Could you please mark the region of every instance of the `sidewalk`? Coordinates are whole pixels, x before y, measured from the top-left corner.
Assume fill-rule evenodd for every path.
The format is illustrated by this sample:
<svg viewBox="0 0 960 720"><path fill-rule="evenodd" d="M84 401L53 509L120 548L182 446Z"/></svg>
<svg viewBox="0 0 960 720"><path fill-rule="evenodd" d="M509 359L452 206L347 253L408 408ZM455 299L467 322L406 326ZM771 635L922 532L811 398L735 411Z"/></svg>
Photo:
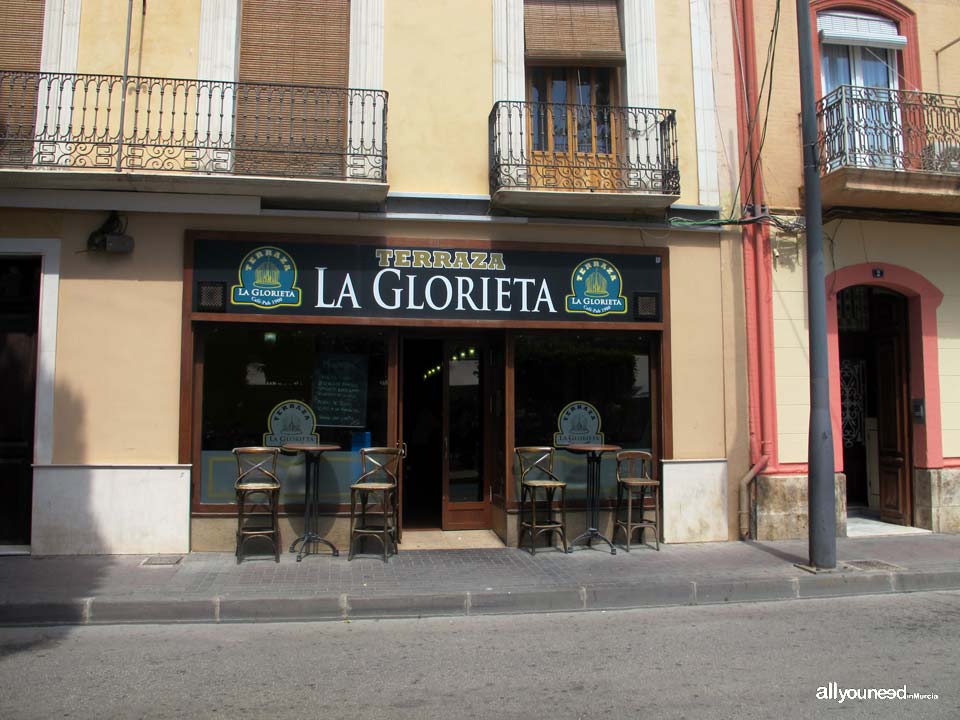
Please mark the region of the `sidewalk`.
<svg viewBox="0 0 960 720"><path fill-rule="evenodd" d="M807 561L807 541L713 543L690 545L661 545L660 553L644 546L612 556L603 550L579 549L570 556L553 549L538 550L535 556L518 549L403 551L386 562L366 556L348 562L345 556L311 555L298 564L293 555L284 554L280 563L258 556L238 566L230 553L196 553L184 556L177 565L145 565L146 556L0 557L0 624L62 624L332 620L612 609L798 599L829 596L960 589L960 534L839 539L837 573L810 574L794 566ZM857 567L846 564L855 561L872 561Z"/></svg>

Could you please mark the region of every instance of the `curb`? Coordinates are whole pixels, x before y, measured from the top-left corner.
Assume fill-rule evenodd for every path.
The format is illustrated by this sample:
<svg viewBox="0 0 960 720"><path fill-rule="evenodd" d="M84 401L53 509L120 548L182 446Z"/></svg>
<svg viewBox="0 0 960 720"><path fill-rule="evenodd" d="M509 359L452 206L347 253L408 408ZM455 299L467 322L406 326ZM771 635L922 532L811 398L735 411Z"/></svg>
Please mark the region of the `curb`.
<svg viewBox="0 0 960 720"><path fill-rule="evenodd" d="M960 589L960 570L836 573L777 578L764 577L735 580L682 581L516 591L383 595L347 594L294 597L216 597L177 599L140 599L113 597L80 598L61 601L0 603L0 626L274 622L440 617L557 612L574 612L763 602Z"/></svg>

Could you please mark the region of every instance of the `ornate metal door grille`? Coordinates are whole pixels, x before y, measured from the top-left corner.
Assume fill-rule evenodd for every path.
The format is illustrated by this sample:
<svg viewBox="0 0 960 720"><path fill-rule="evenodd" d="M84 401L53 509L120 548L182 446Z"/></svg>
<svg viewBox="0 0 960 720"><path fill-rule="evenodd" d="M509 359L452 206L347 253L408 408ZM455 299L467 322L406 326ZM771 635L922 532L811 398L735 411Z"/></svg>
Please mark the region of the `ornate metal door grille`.
<svg viewBox="0 0 960 720"><path fill-rule="evenodd" d="M865 413L865 361L858 359L843 359L840 364L841 387L842 433L844 448L850 448L865 443L865 425L864 421Z"/></svg>

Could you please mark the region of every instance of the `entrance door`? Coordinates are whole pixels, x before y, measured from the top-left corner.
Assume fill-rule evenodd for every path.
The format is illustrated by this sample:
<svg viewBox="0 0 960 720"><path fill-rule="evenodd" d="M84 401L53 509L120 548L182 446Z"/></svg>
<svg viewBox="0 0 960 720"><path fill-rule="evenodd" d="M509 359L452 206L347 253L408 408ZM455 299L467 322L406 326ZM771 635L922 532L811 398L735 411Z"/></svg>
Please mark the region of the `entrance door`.
<svg viewBox="0 0 960 720"><path fill-rule="evenodd" d="M485 385L484 348L475 342L447 341L444 346L444 369L443 502L443 528L452 530L481 529L490 527L489 490L486 468Z"/></svg>
<svg viewBox="0 0 960 720"><path fill-rule="evenodd" d="M447 530L485 529L490 527L490 508L489 457L492 440L490 434L492 405L486 401L489 382L486 376L489 364L487 343L479 341L409 337L402 340L401 435L409 450L404 465L401 509L403 527L440 528Z"/></svg>
<svg viewBox="0 0 960 720"><path fill-rule="evenodd" d="M844 470L847 477L847 505L887 522L908 525L912 523L911 492L910 419L908 413L907 301L904 296L881 288L855 285L838 293L838 310Z"/></svg>
<svg viewBox="0 0 960 720"><path fill-rule="evenodd" d="M0 258L0 395L4 402L4 412L0 413L0 537L0 543L23 545L30 543L30 521L32 505L32 468L34 440L37 345L41 260L37 258L7 258Z"/></svg>
<svg viewBox="0 0 960 720"><path fill-rule="evenodd" d="M906 301L902 296L885 293L875 293L871 304L872 324L875 333L873 346L876 377L878 436L878 460L881 520L904 525L911 524L910 476L912 468L909 450L908 400L906 342Z"/></svg>

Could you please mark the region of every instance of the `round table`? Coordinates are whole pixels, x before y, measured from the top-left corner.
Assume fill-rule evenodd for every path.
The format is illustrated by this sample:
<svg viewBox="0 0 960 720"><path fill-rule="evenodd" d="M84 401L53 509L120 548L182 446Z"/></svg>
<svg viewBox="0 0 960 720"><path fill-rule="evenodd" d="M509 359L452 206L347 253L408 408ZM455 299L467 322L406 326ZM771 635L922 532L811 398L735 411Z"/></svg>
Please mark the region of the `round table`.
<svg viewBox="0 0 960 720"><path fill-rule="evenodd" d="M330 444L288 443L282 446L282 451L290 454L303 452L305 459L306 471L304 529L304 534L296 539L290 546L290 552L295 552L297 545L301 544L297 559L298 563L311 552L310 546L322 543L330 547L333 555L338 556L339 552L335 545L328 540L320 536L318 529L319 507L319 460L322 454L327 451L336 451L341 449L339 445Z"/></svg>
<svg viewBox="0 0 960 720"><path fill-rule="evenodd" d="M599 502L601 458L604 453L621 451L621 447L616 445L600 444L571 444L558 448L579 454L585 454L587 459L587 485L586 492L588 529L581 534L568 544L568 552L572 552L574 544L586 538L588 546L596 539L607 543L611 550L611 554L616 555L616 549L611 540L602 535L599 530Z"/></svg>

